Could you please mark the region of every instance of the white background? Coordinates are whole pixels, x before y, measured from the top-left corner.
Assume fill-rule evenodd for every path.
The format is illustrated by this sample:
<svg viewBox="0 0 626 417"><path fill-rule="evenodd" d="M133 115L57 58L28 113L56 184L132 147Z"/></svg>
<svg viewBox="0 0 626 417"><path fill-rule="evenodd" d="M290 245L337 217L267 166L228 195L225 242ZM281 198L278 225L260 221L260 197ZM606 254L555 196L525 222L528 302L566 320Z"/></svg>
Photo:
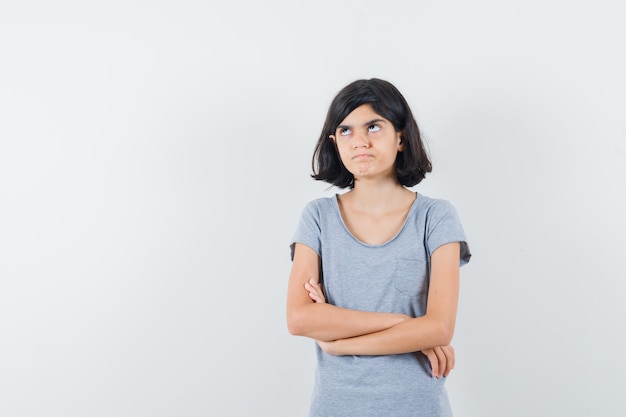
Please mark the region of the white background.
<svg viewBox="0 0 626 417"><path fill-rule="evenodd" d="M461 305L454 343L458 364L447 384L455 416L625 416L624 258L626 225L626 111L625 16L620 1L284 1L94 1L2 1L0 12L0 416L305 416L313 381L314 342L287 334L284 313L286 286L290 266L288 244L306 201L339 191L309 179L311 154L332 97L346 84L358 78L381 77L397 85L412 106L432 154L435 172L414 189L429 196L451 200L460 213L474 257L462 271Z"/></svg>

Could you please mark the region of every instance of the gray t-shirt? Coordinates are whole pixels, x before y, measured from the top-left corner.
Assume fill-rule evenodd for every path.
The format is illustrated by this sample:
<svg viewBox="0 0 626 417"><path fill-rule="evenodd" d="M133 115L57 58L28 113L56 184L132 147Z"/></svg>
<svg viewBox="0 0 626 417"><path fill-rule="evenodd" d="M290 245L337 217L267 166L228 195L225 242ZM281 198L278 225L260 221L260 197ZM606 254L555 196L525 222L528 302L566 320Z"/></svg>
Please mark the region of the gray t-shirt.
<svg viewBox="0 0 626 417"><path fill-rule="evenodd" d="M429 262L431 253L441 245L452 242L461 242L461 265L467 264L471 256L462 227L455 209L449 202L426 197L420 194L416 199L400 232L386 243L373 245L361 242L349 232L341 216L336 196L312 200L305 207L291 245L292 260L296 242L310 246L322 259L321 278L327 302L343 308L367 311L401 313L416 317L425 315L429 277ZM316 343L317 365L315 384L309 417L370 417L392 416L397 417L452 416L444 384L445 378L437 379L431 376L430 364L421 352L397 355L367 356L335 356L324 353Z"/></svg>

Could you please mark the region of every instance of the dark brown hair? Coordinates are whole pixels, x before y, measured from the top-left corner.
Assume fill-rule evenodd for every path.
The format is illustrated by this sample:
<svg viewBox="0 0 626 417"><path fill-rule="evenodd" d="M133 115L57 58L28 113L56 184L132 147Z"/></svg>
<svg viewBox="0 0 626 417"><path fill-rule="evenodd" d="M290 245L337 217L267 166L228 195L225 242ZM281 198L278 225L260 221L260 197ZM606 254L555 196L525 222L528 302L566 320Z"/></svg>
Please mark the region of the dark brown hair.
<svg viewBox="0 0 626 417"><path fill-rule="evenodd" d="M397 132L401 132L404 150L397 154L395 163L397 178L403 186L410 187L419 183L427 173L432 171L432 166L420 134L418 126L407 102L397 88L387 81L375 78L354 81L342 89L333 100L329 108L323 128L314 151L312 165L312 178L326 182L341 188L354 188L354 177L345 167L341 161L338 151L334 142L329 139L329 135L334 135L339 124L355 109L364 104L370 104L375 112L391 122Z"/></svg>

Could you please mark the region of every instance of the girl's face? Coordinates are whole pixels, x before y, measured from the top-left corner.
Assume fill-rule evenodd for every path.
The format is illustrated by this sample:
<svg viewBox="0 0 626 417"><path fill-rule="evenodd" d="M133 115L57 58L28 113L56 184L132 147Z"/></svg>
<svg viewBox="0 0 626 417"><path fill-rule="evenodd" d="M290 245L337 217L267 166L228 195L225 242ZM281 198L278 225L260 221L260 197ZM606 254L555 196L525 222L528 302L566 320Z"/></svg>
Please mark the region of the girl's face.
<svg viewBox="0 0 626 417"><path fill-rule="evenodd" d="M335 142L341 159L345 167L354 175L355 179L378 178L395 178L395 161L397 153L403 151L404 144L401 139L401 133L396 131L392 123L375 112L370 104L364 104L353 110L340 124L330 139Z"/></svg>

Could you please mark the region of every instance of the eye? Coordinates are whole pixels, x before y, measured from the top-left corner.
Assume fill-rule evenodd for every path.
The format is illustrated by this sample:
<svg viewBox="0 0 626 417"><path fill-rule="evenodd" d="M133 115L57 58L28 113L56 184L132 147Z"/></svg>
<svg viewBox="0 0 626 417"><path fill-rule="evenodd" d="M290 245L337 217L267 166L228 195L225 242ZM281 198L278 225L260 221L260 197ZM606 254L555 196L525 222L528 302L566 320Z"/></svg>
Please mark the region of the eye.
<svg viewBox="0 0 626 417"><path fill-rule="evenodd" d="M381 127L379 125L373 124L369 126L368 129L369 132L376 132L381 130Z"/></svg>
<svg viewBox="0 0 626 417"><path fill-rule="evenodd" d="M346 136L350 134L351 132L352 131L348 128L344 127L339 129L339 134L342 136Z"/></svg>

